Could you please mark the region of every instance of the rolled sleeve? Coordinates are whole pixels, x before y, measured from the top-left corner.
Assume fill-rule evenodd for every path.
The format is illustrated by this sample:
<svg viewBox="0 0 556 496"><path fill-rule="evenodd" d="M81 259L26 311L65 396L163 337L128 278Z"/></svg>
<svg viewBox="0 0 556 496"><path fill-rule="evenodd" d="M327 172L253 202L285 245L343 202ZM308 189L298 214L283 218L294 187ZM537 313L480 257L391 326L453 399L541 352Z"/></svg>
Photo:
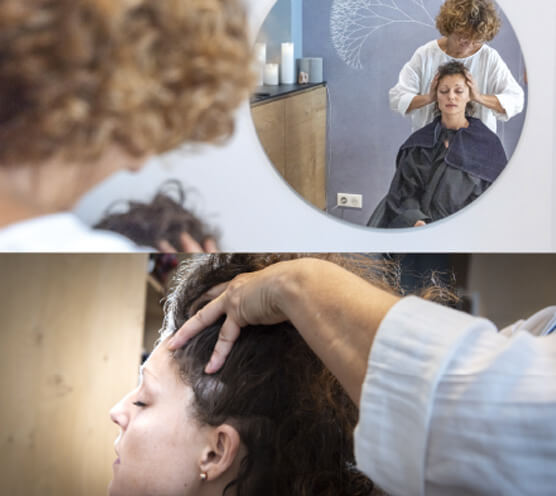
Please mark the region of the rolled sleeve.
<svg viewBox="0 0 556 496"><path fill-rule="evenodd" d="M491 50L489 63L490 69L488 79L488 85L491 89L491 92L496 96L505 112L501 114L496 112L495 115L498 120L506 121L523 111L525 98L523 89L516 80L508 67L496 50Z"/></svg>
<svg viewBox="0 0 556 496"><path fill-rule="evenodd" d="M522 111L524 106L524 91L516 84L518 88L511 87L514 91L503 93L499 93L495 95L506 112L504 114L496 113L495 114L498 120L503 121L507 121Z"/></svg>
<svg viewBox="0 0 556 496"><path fill-rule="evenodd" d="M398 302L390 311L381 324L370 353L366 378L362 390L359 422L355 431L355 453L358 467L376 482L383 490L396 495L422 495L425 489L425 465L429 426L436 389L439 381L461 342L468 336L478 331L496 332L495 326L487 320L475 317L414 297L407 297Z"/></svg>

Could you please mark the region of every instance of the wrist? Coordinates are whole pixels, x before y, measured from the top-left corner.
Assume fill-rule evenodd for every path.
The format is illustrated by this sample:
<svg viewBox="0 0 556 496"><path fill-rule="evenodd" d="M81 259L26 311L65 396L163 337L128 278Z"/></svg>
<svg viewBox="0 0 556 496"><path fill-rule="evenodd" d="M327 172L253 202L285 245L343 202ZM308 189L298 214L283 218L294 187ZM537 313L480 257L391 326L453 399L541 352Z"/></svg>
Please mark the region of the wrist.
<svg viewBox="0 0 556 496"><path fill-rule="evenodd" d="M307 292L313 272L312 268L314 263L318 260L307 258L293 260L281 262L275 265L279 270L274 279L273 290L273 295L271 303L273 307L285 315L288 320L291 320L291 314L295 303L300 301L302 294Z"/></svg>

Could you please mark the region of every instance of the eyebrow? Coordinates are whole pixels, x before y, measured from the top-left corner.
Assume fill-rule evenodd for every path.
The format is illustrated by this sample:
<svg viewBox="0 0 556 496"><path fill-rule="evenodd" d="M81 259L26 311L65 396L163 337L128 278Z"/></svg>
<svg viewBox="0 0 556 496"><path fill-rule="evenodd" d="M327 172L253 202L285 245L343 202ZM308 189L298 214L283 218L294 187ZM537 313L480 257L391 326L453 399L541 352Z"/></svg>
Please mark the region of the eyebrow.
<svg viewBox="0 0 556 496"><path fill-rule="evenodd" d="M139 371L139 376L140 384L144 383L143 382L145 372L146 373L152 378L156 381L158 382L158 380L156 376L147 368L145 364L144 364L140 366Z"/></svg>

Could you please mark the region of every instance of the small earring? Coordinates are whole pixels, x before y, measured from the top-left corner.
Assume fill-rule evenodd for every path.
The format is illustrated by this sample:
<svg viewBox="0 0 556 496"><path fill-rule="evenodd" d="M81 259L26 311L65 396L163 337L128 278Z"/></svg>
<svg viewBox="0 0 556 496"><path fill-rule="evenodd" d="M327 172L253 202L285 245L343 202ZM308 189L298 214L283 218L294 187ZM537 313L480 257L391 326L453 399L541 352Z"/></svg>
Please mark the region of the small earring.
<svg viewBox="0 0 556 496"><path fill-rule="evenodd" d="M200 480L203 481L203 482L208 480L208 476L207 472L201 472L200 475Z"/></svg>

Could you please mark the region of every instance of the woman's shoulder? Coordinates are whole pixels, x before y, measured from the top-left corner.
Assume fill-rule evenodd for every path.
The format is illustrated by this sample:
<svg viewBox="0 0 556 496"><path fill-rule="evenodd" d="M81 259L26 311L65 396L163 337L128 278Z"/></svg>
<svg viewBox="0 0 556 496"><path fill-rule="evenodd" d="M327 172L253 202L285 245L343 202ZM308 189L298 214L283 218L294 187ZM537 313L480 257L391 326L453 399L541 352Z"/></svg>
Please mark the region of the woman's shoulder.
<svg viewBox="0 0 556 496"><path fill-rule="evenodd" d="M417 147L433 147L436 139L440 117L437 117L430 123L412 133L400 147L400 151L410 148Z"/></svg>
<svg viewBox="0 0 556 496"><path fill-rule="evenodd" d="M424 55L429 56L437 54L442 52L438 44L438 39L434 39L422 45L415 50L415 55L419 54L420 55Z"/></svg>
<svg viewBox="0 0 556 496"><path fill-rule="evenodd" d="M488 44L484 43L481 48L473 57L476 57L484 61L492 64L502 60L501 56L497 50Z"/></svg>
<svg viewBox="0 0 556 496"><path fill-rule="evenodd" d="M500 141L498 135L494 132L480 119L475 117L467 116L467 121L468 119L469 125L468 130L474 133L484 134L488 136L494 140Z"/></svg>

